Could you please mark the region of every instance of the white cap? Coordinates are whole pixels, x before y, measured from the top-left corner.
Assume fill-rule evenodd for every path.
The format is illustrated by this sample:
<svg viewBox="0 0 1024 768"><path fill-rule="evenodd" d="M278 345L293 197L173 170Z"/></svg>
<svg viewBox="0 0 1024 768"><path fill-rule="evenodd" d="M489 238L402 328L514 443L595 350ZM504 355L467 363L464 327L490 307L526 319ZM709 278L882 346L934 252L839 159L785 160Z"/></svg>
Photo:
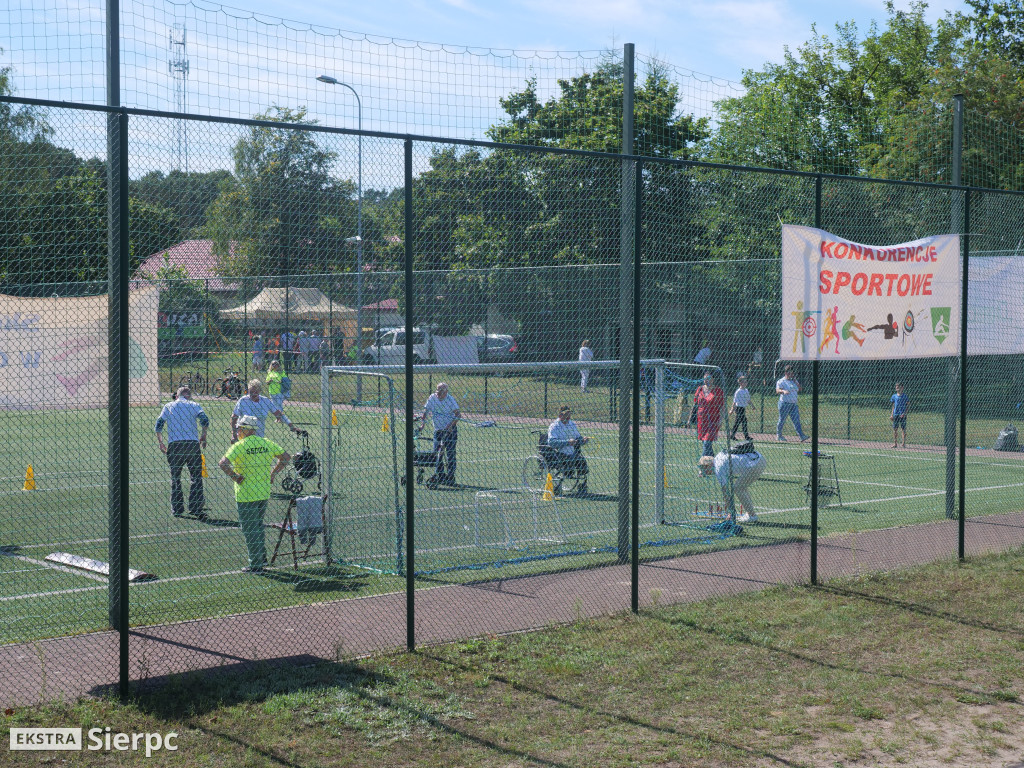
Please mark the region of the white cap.
<svg viewBox="0 0 1024 768"><path fill-rule="evenodd" d="M256 416L248 415L243 415L238 420L236 425L238 429L246 429L256 431L259 427L259 421Z"/></svg>

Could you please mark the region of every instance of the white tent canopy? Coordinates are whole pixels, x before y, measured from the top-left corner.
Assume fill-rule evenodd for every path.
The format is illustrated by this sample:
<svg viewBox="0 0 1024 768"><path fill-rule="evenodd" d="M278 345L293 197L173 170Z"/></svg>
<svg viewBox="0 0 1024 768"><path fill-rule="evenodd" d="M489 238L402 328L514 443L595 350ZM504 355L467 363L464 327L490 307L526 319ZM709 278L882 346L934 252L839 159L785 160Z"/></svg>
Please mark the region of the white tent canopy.
<svg viewBox="0 0 1024 768"><path fill-rule="evenodd" d="M220 311L221 318L235 321L264 319L277 320L314 321L324 324L332 322L336 326L349 324L356 319L356 310L338 303L333 303L323 292L315 288L297 288L267 287L254 297L241 305Z"/></svg>

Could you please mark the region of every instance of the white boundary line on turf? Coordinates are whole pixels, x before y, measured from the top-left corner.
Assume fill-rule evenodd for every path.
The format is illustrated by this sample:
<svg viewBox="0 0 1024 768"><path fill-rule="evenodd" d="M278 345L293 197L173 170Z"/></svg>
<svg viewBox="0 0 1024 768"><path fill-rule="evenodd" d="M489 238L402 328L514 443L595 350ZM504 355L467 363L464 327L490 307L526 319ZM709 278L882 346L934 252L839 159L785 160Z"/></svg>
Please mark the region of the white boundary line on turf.
<svg viewBox="0 0 1024 768"><path fill-rule="evenodd" d="M211 533L222 531L234 531L239 529L233 526L210 526L200 529L191 529L180 531L169 531L158 533L130 535L129 542L133 541L152 538L193 534ZM49 544L31 544L22 546L21 549L38 548L51 548L55 547L94 544L108 542L108 537L85 540L65 541Z"/></svg>
<svg viewBox="0 0 1024 768"><path fill-rule="evenodd" d="M92 573L84 572L74 569L46 561L28 557L14 552L0 550L0 555L10 558L42 566L48 569L60 571L70 574L95 580L107 584L107 578Z"/></svg>
<svg viewBox="0 0 1024 768"><path fill-rule="evenodd" d="M867 481L842 478L840 481L845 485L850 484L884 487L905 490L914 490L931 492L936 490L935 488L894 485L887 483L878 483ZM782 473L766 473L773 477L795 478L806 482L807 478L805 475L788 474Z"/></svg>
<svg viewBox="0 0 1024 768"><path fill-rule="evenodd" d="M70 492L86 489L105 488L109 488L109 484L96 484L94 485L83 485L63 487L52 487L38 488L33 491L24 491L20 489L4 492L0 492L0 497L15 496L20 496L25 493ZM165 483L169 481L163 480L152 480L148 481L132 481L129 486L136 486Z"/></svg>
<svg viewBox="0 0 1024 768"><path fill-rule="evenodd" d="M934 491L927 493L862 500L854 500L850 503L855 505L923 498L938 496L944 496L946 492L942 491ZM998 490L1012 488L1019 488L1024 487L1024 482L1013 484L966 489L967 494L984 491ZM797 508L777 509L765 509L765 513L777 513L805 511L809 510L809 506L805 505Z"/></svg>
<svg viewBox="0 0 1024 768"><path fill-rule="evenodd" d="M163 578L142 582L130 584L130 587L135 588L149 585L150 586L165 583L195 580L244 573L242 568L228 571L206 574L197 574L186 576ZM98 591L106 589L105 585L97 587L90 587L34 593L4 597L0 597L0 602L37 598L63 594Z"/></svg>

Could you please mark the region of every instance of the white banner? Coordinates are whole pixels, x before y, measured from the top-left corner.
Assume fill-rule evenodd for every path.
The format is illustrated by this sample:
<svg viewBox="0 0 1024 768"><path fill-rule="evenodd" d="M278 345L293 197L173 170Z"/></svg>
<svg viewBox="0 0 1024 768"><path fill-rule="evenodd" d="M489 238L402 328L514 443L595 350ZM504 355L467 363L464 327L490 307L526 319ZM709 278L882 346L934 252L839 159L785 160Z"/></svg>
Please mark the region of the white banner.
<svg viewBox="0 0 1024 768"><path fill-rule="evenodd" d="M854 243L816 228L783 224L781 280L782 324L780 360L864 360L955 356L959 353L960 306L960 241L958 235L941 235L892 246L877 246Z"/></svg>
<svg viewBox="0 0 1024 768"><path fill-rule="evenodd" d="M1024 354L1024 315L1015 309L1020 303L1024 288L1024 258L1020 255L988 255L971 253L969 261L968 328L968 355Z"/></svg>
<svg viewBox="0 0 1024 768"><path fill-rule="evenodd" d="M0 409L75 408L104 408L107 404L108 359L107 348L107 295L66 298L35 298L0 295ZM129 367L129 405L156 404L159 398L157 370L157 316L159 293L155 287L130 292L129 301L130 337L123 341L124 361Z"/></svg>

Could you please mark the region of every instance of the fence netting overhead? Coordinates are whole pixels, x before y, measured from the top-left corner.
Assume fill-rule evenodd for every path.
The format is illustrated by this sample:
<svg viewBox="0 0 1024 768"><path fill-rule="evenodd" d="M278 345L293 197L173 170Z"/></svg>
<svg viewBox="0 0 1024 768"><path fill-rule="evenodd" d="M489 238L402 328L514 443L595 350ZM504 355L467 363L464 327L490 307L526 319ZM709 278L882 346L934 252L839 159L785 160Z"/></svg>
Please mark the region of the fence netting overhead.
<svg viewBox="0 0 1024 768"><path fill-rule="evenodd" d="M805 333L780 303L782 225L816 225L860 243L893 244L948 231L969 236L971 282L1020 295L1021 196L1015 194L582 154L335 133L296 123L187 121L191 157L210 176L176 188L181 119L126 113L128 222L107 223L107 114L98 110L50 108L43 131L4 134L0 166L3 230L0 422L7 467L0 524L0 661L11 702L93 691L116 679L115 607L129 601L131 679L254 660L339 658L424 642L529 628L630 607L634 588L640 605L808 580L810 541L821 539L820 575L841 576L955 556L959 489L965 491L966 536L970 552L1011 546L1005 523L1021 513L1020 450L1007 425L1021 418L1019 323L997 311L1013 298L975 297L967 329L985 344L967 358L968 408L961 414L958 358L819 363L817 419L811 410L812 364L794 363L799 409L784 421L778 389L787 376L778 352ZM121 498L111 492L121 467L107 455L110 432L125 420L129 426L128 595L104 571L119 555ZM266 439L252 455L290 453L263 497L241 494L247 472L271 471L238 458L239 417L253 414ZM108 248L127 234L129 333L108 347ZM843 325L848 335L920 333L897 305L892 318ZM111 359L131 381L121 408L108 407L106 376ZM897 383L908 397L909 413L893 413ZM819 436L818 478L806 442ZM87 652L109 665L72 665ZM637 582L629 569L634 544L639 554ZM959 425L966 425L966 454L959 452Z"/></svg>
<svg viewBox="0 0 1024 768"><path fill-rule="evenodd" d="M121 104L129 107L247 118L285 107L323 125L446 137L489 139L511 143L573 145L616 152L621 148L623 51L525 51L386 38L264 16L214 3L141 0L121 4ZM938 183L952 183L952 107L949 103L899 109L841 106L822 96L794 97L755 77L742 84L686 69L639 50L636 57L635 153L646 155L698 158L715 162ZM1 57L15 95L97 104L106 102L104 2L15 2L0 14L7 41ZM963 181L979 187L1019 188L1024 139L1019 130L978 108L966 111ZM189 137L187 123L176 126L174 169L205 172L201 137ZM324 74L336 82L317 81Z"/></svg>

